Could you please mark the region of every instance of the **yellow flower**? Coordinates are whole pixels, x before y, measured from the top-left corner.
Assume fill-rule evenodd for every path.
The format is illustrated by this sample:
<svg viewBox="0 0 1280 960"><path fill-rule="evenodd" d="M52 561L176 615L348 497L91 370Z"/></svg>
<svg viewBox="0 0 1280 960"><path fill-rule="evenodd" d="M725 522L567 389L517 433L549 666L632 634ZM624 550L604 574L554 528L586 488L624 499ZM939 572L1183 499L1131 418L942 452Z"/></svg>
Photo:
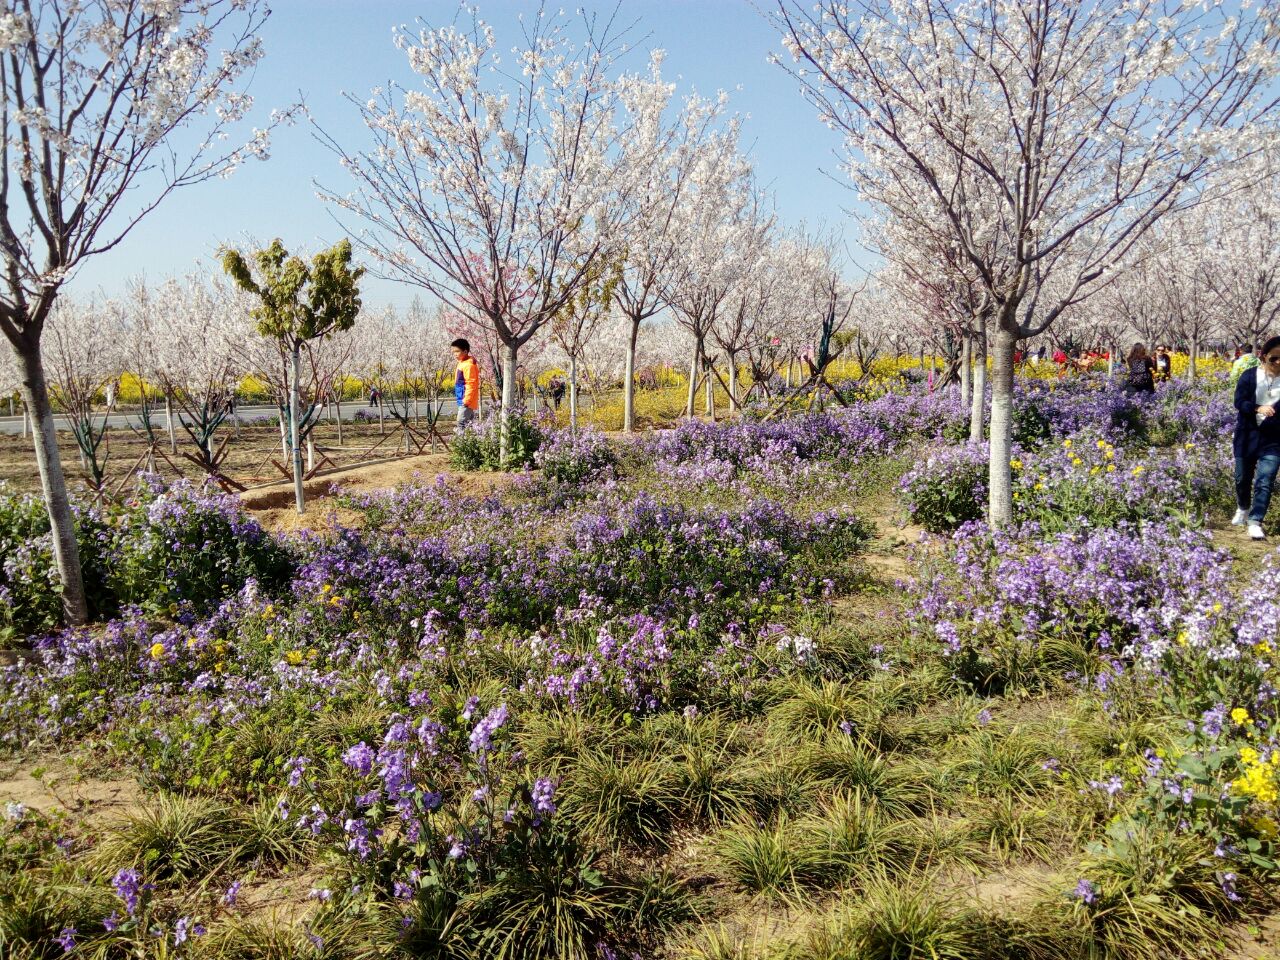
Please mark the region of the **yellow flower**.
<svg viewBox="0 0 1280 960"><path fill-rule="evenodd" d="M159 659L165 655L166 651L164 644L160 642L155 642L150 649L150 656L154 659Z"/></svg>
<svg viewBox="0 0 1280 960"><path fill-rule="evenodd" d="M189 637L186 642L186 647L189 649L194 649L197 641L195 637Z"/></svg>
<svg viewBox="0 0 1280 960"><path fill-rule="evenodd" d="M274 615L275 609L273 604L268 604L264 609L262 613L263 618L266 619L271 617Z"/></svg>
<svg viewBox="0 0 1280 960"><path fill-rule="evenodd" d="M1223 606L1221 602L1215 602L1212 607L1212 613L1218 614L1222 612Z"/></svg>
<svg viewBox="0 0 1280 960"><path fill-rule="evenodd" d="M330 593L333 589L331 584L326 583L322 587L322 593Z"/></svg>
<svg viewBox="0 0 1280 960"><path fill-rule="evenodd" d="M1010 465L1011 469L1016 470L1021 469L1023 465L1020 459L1014 458L1010 460Z"/></svg>
<svg viewBox="0 0 1280 960"><path fill-rule="evenodd" d="M301 652L297 650L290 650L285 654L285 658L288 663L292 665L298 665L302 662L303 656Z"/></svg>
<svg viewBox="0 0 1280 960"><path fill-rule="evenodd" d="M1046 488L1043 483L1037 482L1034 486L1034 491L1040 491Z"/></svg>
<svg viewBox="0 0 1280 960"><path fill-rule="evenodd" d="M1107 447L1107 443L1104 439L1099 439L1096 444L1098 449L1104 449Z"/></svg>
<svg viewBox="0 0 1280 960"><path fill-rule="evenodd" d="M1115 472L1115 465L1113 462L1112 464L1108 464L1106 468L1107 472Z"/></svg>
<svg viewBox="0 0 1280 960"><path fill-rule="evenodd" d="M1275 841L1280 834L1280 826L1273 818L1264 816L1252 819L1250 824L1255 832L1264 840Z"/></svg>
<svg viewBox="0 0 1280 960"><path fill-rule="evenodd" d="M1098 466L1093 466L1090 471L1090 476L1095 476L1099 474L1101 468Z"/></svg>
<svg viewBox="0 0 1280 960"><path fill-rule="evenodd" d="M1233 722L1238 725L1247 724L1250 720L1250 715L1247 709L1241 707L1237 707L1231 711L1230 715Z"/></svg>
<svg viewBox="0 0 1280 960"><path fill-rule="evenodd" d="M1073 442L1070 438L1063 441L1063 448L1069 449L1073 446Z"/></svg>
<svg viewBox="0 0 1280 960"><path fill-rule="evenodd" d="M218 661L214 666L215 673L222 673L224 670L224 664L222 661Z"/></svg>
<svg viewBox="0 0 1280 960"><path fill-rule="evenodd" d="M1145 467L1141 464L1133 468L1132 475L1136 477L1140 475L1145 471Z"/></svg>
<svg viewBox="0 0 1280 960"><path fill-rule="evenodd" d="M1082 460L1078 457L1072 457L1071 461L1073 466L1078 466L1082 465Z"/></svg>
<svg viewBox="0 0 1280 960"><path fill-rule="evenodd" d="M1108 449L1105 453L1105 458L1109 460L1114 459L1114 450Z"/></svg>

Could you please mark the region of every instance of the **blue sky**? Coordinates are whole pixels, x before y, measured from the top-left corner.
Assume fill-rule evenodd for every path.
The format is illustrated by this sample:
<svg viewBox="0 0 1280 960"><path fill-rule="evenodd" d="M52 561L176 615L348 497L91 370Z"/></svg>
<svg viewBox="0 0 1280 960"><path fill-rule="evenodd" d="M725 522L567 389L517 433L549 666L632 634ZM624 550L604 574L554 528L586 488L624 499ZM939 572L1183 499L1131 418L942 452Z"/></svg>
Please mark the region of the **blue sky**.
<svg viewBox="0 0 1280 960"><path fill-rule="evenodd" d="M759 180L774 193L780 218L789 223L822 224L843 235L856 260L866 259L856 251L857 227L846 212L855 196L837 177L838 136L821 125L792 80L780 67L767 64L766 55L781 48L773 27L749 0L622 0L620 21L639 20L632 36L638 47L666 49L665 77L679 82L679 91L729 91L733 109L745 116L744 145L755 163ZM127 278L141 273L154 280L195 268L214 269L213 254L221 243L280 236L288 247L314 249L342 238L329 206L315 196L315 181L339 190L350 185L330 152L315 141L306 123L276 132L270 161L248 163L232 177L180 191L146 219L120 247L85 264L73 280L72 291L120 293ZM421 18L431 25L452 21L457 8L454 0L277 0L263 35L267 53L249 88L262 112L295 101L301 92L316 120L343 145L358 149L370 141L344 91L363 96L388 80L413 82L404 57L392 44L392 28ZM480 14L494 26L504 50L514 44L516 16L536 11L537 3L479 0ZM418 290L372 278L364 283L366 305L407 304ZM645 55L639 48L625 63L631 69L642 69ZM587 4L586 9L609 13L614 4Z"/></svg>

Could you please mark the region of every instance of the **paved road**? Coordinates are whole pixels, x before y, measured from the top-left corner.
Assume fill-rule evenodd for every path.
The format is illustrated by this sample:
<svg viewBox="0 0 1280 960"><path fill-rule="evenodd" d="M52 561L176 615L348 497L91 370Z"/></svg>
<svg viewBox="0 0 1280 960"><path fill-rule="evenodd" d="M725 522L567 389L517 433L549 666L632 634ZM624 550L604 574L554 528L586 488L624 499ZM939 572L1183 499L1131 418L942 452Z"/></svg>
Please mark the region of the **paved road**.
<svg viewBox="0 0 1280 960"><path fill-rule="evenodd" d="M278 409L273 405L254 405L238 407L237 416L242 424L257 420L274 423L278 415ZM344 422L353 422L359 413L376 417L377 411L365 402L350 401L342 404L342 418ZM127 429L130 425L141 428L141 416L136 413L116 413L108 419L109 425L114 428ZM23 418L19 416L11 417L0 417L0 433L19 434L23 432ZM167 427L164 411L161 409L152 413L153 427L162 433ZM452 418L454 411L454 403L451 398L444 398L437 401L446 420ZM70 430L65 417L58 416L55 421L59 430ZM432 402L424 399L418 403L418 410L425 415ZM331 406L321 420L331 422L337 411ZM385 414L387 421L392 420L389 414ZM176 410L174 416L180 416Z"/></svg>

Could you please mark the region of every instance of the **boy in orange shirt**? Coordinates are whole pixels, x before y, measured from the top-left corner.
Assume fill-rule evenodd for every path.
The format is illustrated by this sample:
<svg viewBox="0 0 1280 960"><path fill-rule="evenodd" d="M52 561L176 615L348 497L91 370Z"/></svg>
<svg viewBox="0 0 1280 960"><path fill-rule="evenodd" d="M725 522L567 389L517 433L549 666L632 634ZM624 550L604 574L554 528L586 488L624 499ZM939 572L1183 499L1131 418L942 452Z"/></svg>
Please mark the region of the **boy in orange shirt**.
<svg viewBox="0 0 1280 960"><path fill-rule="evenodd" d="M455 384L455 395L458 407L456 429L460 431L475 421L478 415L479 403L480 378L478 364L470 354L470 345L466 339L458 338L451 342L451 349L457 361Z"/></svg>

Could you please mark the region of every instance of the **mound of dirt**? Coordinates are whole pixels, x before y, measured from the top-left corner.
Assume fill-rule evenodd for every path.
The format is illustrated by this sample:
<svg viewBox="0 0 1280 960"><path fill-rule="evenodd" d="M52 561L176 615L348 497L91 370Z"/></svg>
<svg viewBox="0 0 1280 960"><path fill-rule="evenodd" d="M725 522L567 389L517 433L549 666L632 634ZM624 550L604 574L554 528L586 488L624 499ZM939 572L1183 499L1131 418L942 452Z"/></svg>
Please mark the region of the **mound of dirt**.
<svg viewBox="0 0 1280 960"><path fill-rule="evenodd" d="M280 532L328 528L335 524L358 525L362 515L336 506L333 497L339 493L352 494L385 491L411 482L428 484L443 476L456 486L460 495L481 496L508 486L513 480L513 474L453 470L447 454L435 453L348 467L326 473L304 483L307 511L300 516L294 507L295 495L292 483L283 482L250 489L241 494L242 502L266 529Z"/></svg>

